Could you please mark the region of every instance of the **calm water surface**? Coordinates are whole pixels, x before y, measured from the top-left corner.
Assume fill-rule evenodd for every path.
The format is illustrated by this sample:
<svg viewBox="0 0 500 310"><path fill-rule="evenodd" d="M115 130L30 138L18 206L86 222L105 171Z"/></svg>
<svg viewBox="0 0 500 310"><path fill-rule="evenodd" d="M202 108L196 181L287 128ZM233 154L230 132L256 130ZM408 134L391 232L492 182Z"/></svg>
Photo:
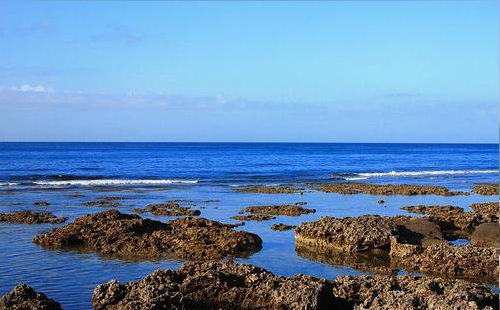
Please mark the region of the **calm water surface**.
<svg viewBox="0 0 500 310"><path fill-rule="evenodd" d="M308 202L307 207L317 209L316 213L298 217L279 217L275 220L263 222L248 222L239 229L256 233L264 240L263 249L250 257L238 261L259 265L277 274L286 275L301 273L332 279L341 275L362 273L348 267L323 263L298 255L294 246L293 231L275 232L269 228L274 223L297 224L327 215L340 217L367 214L397 215L406 213L399 207L411 204L451 204L467 208L472 202L497 201L498 197L477 195L448 197L432 196L406 197L402 196L340 195L309 191L302 194L282 194L276 195L235 193L234 189L242 185L299 184L306 182L333 182L344 181L442 185L454 190L470 190L474 182L498 182L498 145L420 144L305 144L171 143L0 143L0 212L20 210L48 210L59 216L68 216L70 221L77 217L104 209L80 206L85 202L104 196L118 196L127 198L118 209L123 212L130 212L134 208L173 199L190 199L201 209L203 217L229 223L236 222L229 218L248 205ZM31 225L0 223L0 246L2 253L0 264L0 294L4 294L19 282L25 282L60 302L67 309L90 309L92 290L98 284L115 278L121 281L138 280L158 268L178 268L183 262L178 260L143 261L137 262L106 258L92 253L46 250L30 242L36 234L55 228L51 224ZM43 207L32 206L33 201L49 201L51 206ZM84 197L69 197L75 193L82 193ZM380 199L387 201L382 206L376 202ZM172 219L168 217L151 217L162 220ZM205 203L208 199L221 202Z"/></svg>

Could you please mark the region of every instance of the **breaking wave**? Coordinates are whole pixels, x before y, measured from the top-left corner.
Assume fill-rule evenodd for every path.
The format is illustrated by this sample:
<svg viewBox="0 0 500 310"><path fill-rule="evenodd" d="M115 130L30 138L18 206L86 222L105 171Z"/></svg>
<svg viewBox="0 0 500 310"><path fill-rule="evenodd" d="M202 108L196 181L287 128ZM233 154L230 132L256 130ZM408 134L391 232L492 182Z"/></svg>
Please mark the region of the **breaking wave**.
<svg viewBox="0 0 500 310"><path fill-rule="evenodd" d="M64 180L56 181L36 181L31 183L35 185L56 186L69 186L73 185L84 186L92 186L115 185L153 185L176 184L194 184L198 183L198 180L187 180L165 179L139 179L135 180L131 179L96 179L92 180Z"/></svg>
<svg viewBox="0 0 500 310"><path fill-rule="evenodd" d="M346 180L358 180L367 179L372 177L376 177L411 176L423 176L446 175L454 175L477 174L497 174L500 172L497 170L432 170L428 171L404 171L396 172L398 171L384 172L356 173L344 173L336 174L332 177L336 178L340 178Z"/></svg>

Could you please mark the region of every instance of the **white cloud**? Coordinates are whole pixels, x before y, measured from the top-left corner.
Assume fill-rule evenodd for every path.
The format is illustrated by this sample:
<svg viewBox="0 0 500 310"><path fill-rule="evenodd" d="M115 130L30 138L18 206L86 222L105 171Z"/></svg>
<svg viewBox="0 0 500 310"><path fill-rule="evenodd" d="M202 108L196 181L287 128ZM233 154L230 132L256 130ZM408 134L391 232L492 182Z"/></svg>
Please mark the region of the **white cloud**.
<svg viewBox="0 0 500 310"><path fill-rule="evenodd" d="M40 93L49 92L53 90L50 88L48 88L42 85L36 85L32 86L28 84L23 84L21 85L16 87L12 87L13 92L14 91L25 92L33 92Z"/></svg>

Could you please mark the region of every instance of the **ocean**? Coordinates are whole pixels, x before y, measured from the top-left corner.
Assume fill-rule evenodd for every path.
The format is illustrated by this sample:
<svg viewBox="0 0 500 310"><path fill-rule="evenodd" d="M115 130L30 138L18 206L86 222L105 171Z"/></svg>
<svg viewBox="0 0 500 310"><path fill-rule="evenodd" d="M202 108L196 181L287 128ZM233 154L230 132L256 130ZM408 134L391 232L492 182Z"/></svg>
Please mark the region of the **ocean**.
<svg viewBox="0 0 500 310"><path fill-rule="evenodd" d="M466 208L473 202L498 201L498 196L396 196L342 195L305 190L303 194L265 194L237 193L234 189L247 185L291 185L305 187L304 183L317 182L365 182L377 184L420 184L445 186L452 190L470 190L474 183L499 182L499 144L367 144L333 143L0 143L0 212L24 210L50 211L59 216L67 216L69 221L86 214L102 211L100 207L87 207L80 204L106 196L128 197L118 209L131 214L131 209L168 200L187 199L203 209L201 216L227 223L235 223L230 217L237 214L242 208L252 205L307 202L307 207L314 208L318 212L298 217L279 217L275 220L260 222L248 222L238 229L257 233L264 241L262 250L247 258L238 258L237 261L258 265L280 275L305 274L328 278L349 274L364 274L358 270L332 262L318 260L295 250L293 231L275 232L270 229L271 224L282 223L294 225L328 215L339 217L372 214L394 215L407 213L399 208L406 205L427 204L457 205ZM22 281L62 303L65 309L91 309L92 289L98 284L114 279L122 281L138 280L156 269L178 268L182 264L181 260L164 259L155 261L129 261L100 256L94 253L69 250L61 251L43 249L30 241L35 235L58 226L47 224L33 225L0 223L0 247L2 251L0 262L0 296ZM50 201L50 206L42 207L32 205L37 201ZM140 215L161 220L169 220L166 216ZM382 206L376 202L381 199L386 201ZM83 196L72 197L75 192Z"/></svg>

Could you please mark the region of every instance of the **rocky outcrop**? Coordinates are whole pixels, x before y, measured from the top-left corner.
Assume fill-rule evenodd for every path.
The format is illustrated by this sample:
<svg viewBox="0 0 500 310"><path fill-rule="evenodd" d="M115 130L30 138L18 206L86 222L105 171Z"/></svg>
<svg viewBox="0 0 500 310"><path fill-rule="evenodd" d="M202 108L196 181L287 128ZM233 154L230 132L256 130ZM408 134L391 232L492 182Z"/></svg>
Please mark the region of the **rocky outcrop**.
<svg viewBox="0 0 500 310"><path fill-rule="evenodd" d="M143 209L138 208L132 210L137 213L141 213L148 212L154 215L161 216L198 216L202 213L198 210L193 210L189 207L181 206L175 201L166 201L168 202L157 204L152 204L148 205Z"/></svg>
<svg viewBox="0 0 500 310"><path fill-rule="evenodd" d="M0 298L0 309L3 310L62 310L60 304L53 300L49 298L44 294L36 291L28 285L24 284L19 284L13 289L9 292Z"/></svg>
<svg viewBox="0 0 500 310"><path fill-rule="evenodd" d="M123 214L115 209L82 217L67 225L47 233L40 234L33 239L34 243L51 248L64 248L72 246L84 246L102 254L146 258L167 257L204 260L217 259L227 256L245 256L260 250L262 241L256 234L232 230L232 226L201 218L183 218L164 223L159 221L144 219L136 215Z"/></svg>
<svg viewBox="0 0 500 310"><path fill-rule="evenodd" d="M49 206L50 204L49 202L45 201L36 201L38 202L34 202L33 205L38 206Z"/></svg>
<svg viewBox="0 0 500 310"><path fill-rule="evenodd" d="M276 219L276 217L272 215L264 214L252 214L248 215L236 215L229 218L240 221L264 221Z"/></svg>
<svg viewBox="0 0 500 310"><path fill-rule="evenodd" d="M388 250L390 246L390 237L394 235L398 228L396 222L392 219L386 216L370 215L365 215L358 217L335 218L333 217L323 217L316 221L303 223L296 228L295 233L295 237L297 242L322 248L342 250L348 252Z"/></svg>
<svg viewBox="0 0 500 310"><path fill-rule="evenodd" d="M247 186L249 187L244 187L238 188L234 191L244 193L255 193L276 194L285 194L302 193L303 189L289 187L277 186Z"/></svg>
<svg viewBox="0 0 500 310"><path fill-rule="evenodd" d="M472 208L473 212L480 215L485 222L499 222L499 202L488 202L486 203L473 203L470 207Z"/></svg>
<svg viewBox="0 0 500 310"><path fill-rule="evenodd" d="M500 231L498 223L483 223L475 228L471 236L471 244L475 246L482 247L492 247L497 248L499 247Z"/></svg>
<svg viewBox="0 0 500 310"><path fill-rule="evenodd" d="M418 195L438 195L445 196L464 195L469 193L461 192L453 192L444 187L440 186L416 185L394 185L390 184L382 185L359 183L322 183L318 184L309 184L314 188L321 191L329 193L348 194L360 194L383 195L405 195L409 196Z"/></svg>
<svg viewBox="0 0 500 310"><path fill-rule="evenodd" d="M277 231L285 231L290 230L295 228L296 226L279 223L280 224L273 224L271 227L272 230Z"/></svg>
<svg viewBox="0 0 500 310"><path fill-rule="evenodd" d="M283 277L276 276L262 268L230 262L188 263L177 271L157 270L139 281L122 284L115 280L95 287L92 303L95 310L169 309L198 310L223 310L278 309L295 310L368 309L435 310L458 309L498 309L498 296L485 286L472 284L457 280L404 277L372 276L353 276L341 277L333 281L302 275Z"/></svg>
<svg viewBox="0 0 500 310"><path fill-rule="evenodd" d="M298 216L302 215L316 212L316 209L310 209L302 207L298 205L270 205L268 206L252 206L244 208L240 213L246 213L244 212L255 214L264 214L277 215L294 216Z"/></svg>
<svg viewBox="0 0 500 310"><path fill-rule="evenodd" d="M472 188L472 192L473 192L480 195L494 195L498 196L499 194L499 183L483 183L477 185Z"/></svg>
<svg viewBox="0 0 500 310"><path fill-rule="evenodd" d="M20 223L29 224L36 224L47 223L56 224L63 223L68 218L64 217L57 217L50 212L44 212L22 211L17 211L10 213L0 213L0 222Z"/></svg>
<svg viewBox="0 0 500 310"><path fill-rule="evenodd" d="M82 204L83 206L92 207L103 207L112 208L116 207L120 205L120 203L114 201L104 200L100 200L98 201L91 201L83 203Z"/></svg>

